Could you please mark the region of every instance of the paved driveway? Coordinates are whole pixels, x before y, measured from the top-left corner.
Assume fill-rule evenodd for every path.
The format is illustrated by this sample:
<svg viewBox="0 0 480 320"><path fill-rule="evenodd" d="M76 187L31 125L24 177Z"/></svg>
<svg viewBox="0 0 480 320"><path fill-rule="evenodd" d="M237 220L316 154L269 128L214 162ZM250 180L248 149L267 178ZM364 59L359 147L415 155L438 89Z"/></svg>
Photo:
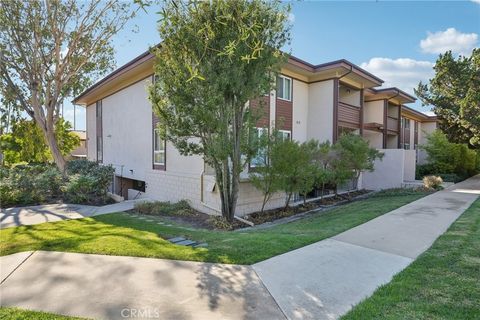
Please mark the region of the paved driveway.
<svg viewBox="0 0 480 320"><path fill-rule="evenodd" d="M351 307L372 294L377 287L390 281L393 276L411 263L414 259L428 248L472 203L480 193L480 175L418 200L340 234L334 237L284 254L253 265L257 273L288 318L293 319L335 319L347 312Z"/></svg>

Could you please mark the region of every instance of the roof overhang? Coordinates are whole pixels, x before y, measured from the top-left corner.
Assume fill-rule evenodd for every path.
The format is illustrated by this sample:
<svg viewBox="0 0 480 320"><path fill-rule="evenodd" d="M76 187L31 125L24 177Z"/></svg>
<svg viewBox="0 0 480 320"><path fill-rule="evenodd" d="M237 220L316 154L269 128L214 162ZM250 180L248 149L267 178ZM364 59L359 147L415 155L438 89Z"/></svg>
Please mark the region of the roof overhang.
<svg viewBox="0 0 480 320"><path fill-rule="evenodd" d="M317 65L313 65L293 56L289 56L288 61L284 68L293 72L301 75L305 78L301 79L306 82L314 82L336 78L340 78L351 85L360 88L370 88L380 86L383 82L383 80L377 77L347 60L343 59Z"/></svg>
<svg viewBox="0 0 480 320"><path fill-rule="evenodd" d="M365 101L369 101L380 100L385 99L393 102L394 103L399 104L412 103L416 101L416 98L401 90L395 87L390 88L378 89L371 88L365 91Z"/></svg>
<svg viewBox="0 0 480 320"><path fill-rule="evenodd" d="M153 67L154 55L149 52L151 51L147 51L137 57L111 73L90 87L72 101L75 104L87 106L128 86L153 74Z"/></svg>
<svg viewBox="0 0 480 320"><path fill-rule="evenodd" d="M421 112L411 108L404 105L402 105L402 116L406 116L415 120L423 122L437 122L438 120L437 116L429 116Z"/></svg>

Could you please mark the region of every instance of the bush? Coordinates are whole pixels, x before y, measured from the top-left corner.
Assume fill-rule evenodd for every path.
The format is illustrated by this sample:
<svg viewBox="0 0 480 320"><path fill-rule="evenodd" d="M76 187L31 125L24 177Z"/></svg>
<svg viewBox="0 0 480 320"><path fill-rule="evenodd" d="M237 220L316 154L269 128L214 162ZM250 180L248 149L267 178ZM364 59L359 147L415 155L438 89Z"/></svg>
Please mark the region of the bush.
<svg viewBox="0 0 480 320"><path fill-rule="evenodd" d="M184 216L193 214L193 211L186 200L182 200L176 203L164 202L157 201L151 202L143 202L135 203L134 208L138 213L149 215L177 215Z"/></svg>
<svg viewBox="0 0 480 320"><path fill-rule="evenodd" d="M443 187L441 186L443 182L442 177L430 175L432 176L425 176L423 179L424 188L429 189L439 190Z"/></svg>
<svg viewBox="0 0 480 320"><path fill-rule="evenodd" d="M63 177L56 166L48 164L41 164L19 165L9 168L1 168L0 173L1 182L0 187L0 206L5 207L20 205L30 205L42 203L47 203L63 199L69 202L76 203L81 203L100 204L106 201L106 194L109 186L112 180L113 170L112 166L103 166L91 161L83 160L75 160L67 164L67 177Z"/></svg>

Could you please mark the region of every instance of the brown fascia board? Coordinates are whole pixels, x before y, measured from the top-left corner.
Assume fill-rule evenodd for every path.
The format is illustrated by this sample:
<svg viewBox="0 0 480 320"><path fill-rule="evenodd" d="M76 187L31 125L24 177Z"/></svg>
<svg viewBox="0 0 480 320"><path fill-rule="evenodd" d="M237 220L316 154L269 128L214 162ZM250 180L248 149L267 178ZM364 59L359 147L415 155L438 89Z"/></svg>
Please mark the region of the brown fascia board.
<svg viewBox="0 0 480 320"><path fill-rule="evenodd" d="M408 113L412 114L422 119L422 121L438 121L438 120L437 116L429 116L421 112L407 106L403 105L402 106L402 113L404 110L407 114Z"/></svg>
<svg viewBox="0 0 480 320"><path fill-rule="evenodd" d="M381 85L384 81L367 71L345 59L337 60L321 64L315 65L309 63L290 54L288 61L288 63L314 73L323 71L338 67L343 67L347 69L351 69L355 73L379 85Z"/></svg>
<svg viewBox="0 0 480 320"><path fill-rule="evenodd" d="M148 50L122 66L112 72L105 77L94 84L87 89L74 99L72 102L74 104L78 101L104 84L127 72L141 64L155 57L149 50Z"/></svg>
<svg viewBox="0 0 480 320"><path fill-rule="evenodd" d="M368 92L374 94L379 94L381 93L390 94L392 95L386 99L388 100L397 97L402 97L407 100L407 103L412 103L416 101L417 99L409 94L395 87L392 87L388 88L376 89L372 88L368 90Z"/></svg>

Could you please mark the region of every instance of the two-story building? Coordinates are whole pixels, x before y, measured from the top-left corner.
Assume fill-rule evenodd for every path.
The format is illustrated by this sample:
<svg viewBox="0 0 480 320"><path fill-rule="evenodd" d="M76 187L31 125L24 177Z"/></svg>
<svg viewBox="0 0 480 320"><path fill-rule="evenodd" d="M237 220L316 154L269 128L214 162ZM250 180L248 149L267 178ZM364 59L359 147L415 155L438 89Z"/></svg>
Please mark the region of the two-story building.
<svg viewBox="0 0 480 320"><path fill-rule="evenodd" d="M371 189L400 187L404 180L413 180L417 158L423 160L424 156L416 154L416 147L425 140L424 129L430 132L435 128L436 120L405 106L416 98L396 88L377 89L384 83L381 79L346 60L339 60L314 66L291 55L277 80L277 88L268 95L250 102L252 109L261 106L265 109L257 126L264 128L277 126L285 137L302 142L311 139L335 142L342 132L354 132L366 138L371 146L382 150L385 154L384 161L377 161L375 172L363 174L360 187ZM212 213L220 211L220 200L213 173L200 156L182 156L170 142L161 140L156 129L156 120L146 90L153 80L153 69L154 55L146 52L113 72L95 84L75 99L74 103L85 106L87 117L87 158L106 164L111 164L115 169L114 191L128 199L143 196L164 201L177 201L185 199L196 209L203 212ZM248 168L243 172L236 213L241 215L259 210L263 195L248 182ZM284 205L284 195L279 193L269 202L267 209ZM258 104L259 99L263 99L264 103Z"/></svg>

